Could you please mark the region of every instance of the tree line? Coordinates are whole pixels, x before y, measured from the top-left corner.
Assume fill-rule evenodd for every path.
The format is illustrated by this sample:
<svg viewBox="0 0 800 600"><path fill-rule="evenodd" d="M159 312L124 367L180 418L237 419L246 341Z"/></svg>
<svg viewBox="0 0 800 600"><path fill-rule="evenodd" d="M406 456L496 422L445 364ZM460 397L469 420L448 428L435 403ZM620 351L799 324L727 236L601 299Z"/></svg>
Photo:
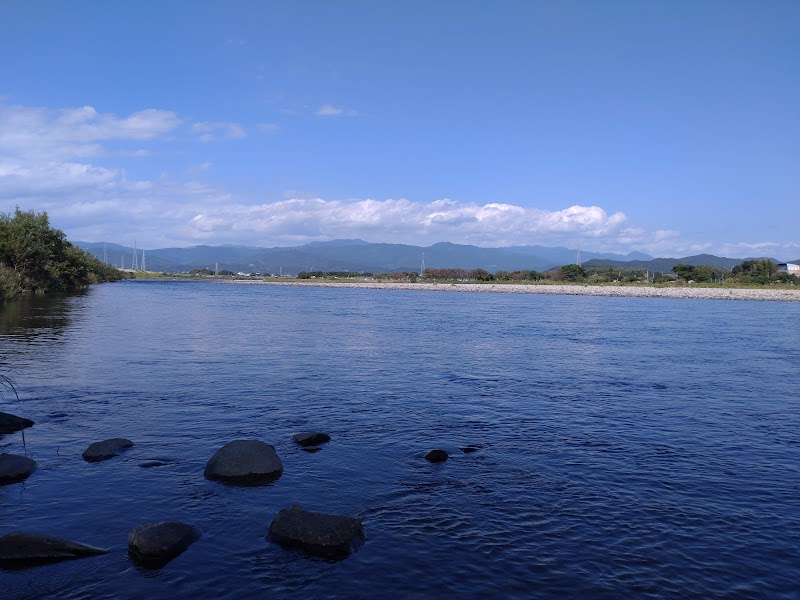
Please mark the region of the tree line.
<svg viewBox="0 0 800 600"><path fill-rule="evenodd" d="M325 278L348 278L373 277L373 274L368 272L342 271L301 271L297 276L298 279Z"/></svg>
<svg viewBox="0 0 800 600"><path fill-rule="evenodd" d="M28 293L72 292L83 288L90 284L121 279L125 275L113 267L107 265L68 242L63 232L50 226L47 212L21 211L18 207L13 214L0 213L0 302Z"/></svg>
<svg viewBox="0 0 800 600"><path fill-rule="evenodd" d="M729 270L723 267L708 265L698 265L676 264L668 274L641 269L626 269L610 267L601 267L585 268L576 264L566 265L546 274L550 279L592 283L623 282L661 283L671 281L702 283L714 283L761 284L777 283L800 284L800 278L784 273L779 275L776 262L766 259L755 259L745 261Z"/></svg>
<svg viewBox="0 0 800 600"><path fill-rule="evenodd" d="M397 272L373 275L379 279L414 281L469 281L486 282L490 281L511 282L539 281L595 283L657 283L676 282L754 284L782 283L800 285L800 278L786 273L778 274L776 262L766 259L755 259L742 262L731 270L709 265L675 265L670 272L656 272L644 269L628 269L616 267L586 267L576 264L565 265L545 272L538 272L534 270L502 271L492 273L483 269L435 268L427 269L421 276L415 272ZM351 277L365 276L365 274L347 273ZM321 272L318 276L325 276Z"/></svg>

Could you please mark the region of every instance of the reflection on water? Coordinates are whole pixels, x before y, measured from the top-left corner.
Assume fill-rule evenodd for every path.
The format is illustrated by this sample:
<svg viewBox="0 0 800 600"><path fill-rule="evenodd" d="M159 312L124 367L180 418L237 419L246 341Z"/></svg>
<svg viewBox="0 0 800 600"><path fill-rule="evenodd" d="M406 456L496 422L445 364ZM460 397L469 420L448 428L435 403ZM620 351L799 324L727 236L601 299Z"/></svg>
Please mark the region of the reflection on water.
<svg viewBox="0 0 800 600"><path fill-rule="evenodd" d="M72 313L84 294L65 295L59 294L44 294L24 296L0 305L0 335L22 340L29 339L34 339L43 335L55 334L68 325Z"/></svg>
<svg viewBox="0 0 800 600"><path fill-rule="evenodd" d="M347 290L130 281L98 286L79 297L39 299L3 318L0 346L21 389L24 414L38 423L27 432L29 449L41 466L27 482L0 488L0 533L22 526L112 549L105 557L21 571L0 571L0 598L37 597L279 597L300 593L310 597L690 597L795 598L800 577L800 403L793 378L800 354L797 304ZM270 544L264 537L272 516L297 501L312 510L359 515L369 538L355 556L333 565ZM232 488L203 479L205 462L225 441L253 437L274 444L284 465L284 476L267 488ZM127 561L126 533L144 521L178 519L200 527L204 537L164 569L146 574ZM104 463L86 464L79 455L92 442L121 435L137 444L122 456ZM292 442L291 434L305 430L325 430L332 438L318 453L305 453ZM434 446L451 452L449 461L433 466L422 458ZM3 438L4 452L21 449L18 435ZM139 466L158 458L166 464L151 469Z"/></svg>

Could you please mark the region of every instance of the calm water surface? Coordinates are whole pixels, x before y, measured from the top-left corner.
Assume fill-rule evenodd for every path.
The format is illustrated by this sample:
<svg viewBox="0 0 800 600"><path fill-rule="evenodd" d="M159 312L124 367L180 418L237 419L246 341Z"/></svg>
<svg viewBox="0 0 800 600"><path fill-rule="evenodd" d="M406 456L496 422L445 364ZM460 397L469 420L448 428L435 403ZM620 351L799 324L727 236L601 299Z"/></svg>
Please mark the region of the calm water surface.
<svg viewBox="0 0 800 600"><path fill-rule="evenodd" d="M35 419L26 441L40 468L24 483L0 487L0 534L20 527L110 548L105 556L15 571L0 570L0 598L134 598L351 597L798 598L800 588L800 304L245 286L184 282L123 282L96 286L85 295L14 302L0 311L0 356L20 389L21 403L6 398L0 409ZM270 543L264 536L274 514L296 502L312 510L356 515L363 520L369 540L354 556L337 563L313 559ZM203 479L205 462L224 442L255 437L275 445L286 469L276 484L256 488L233 488ZM160 571L145 571L127 558L127 533L143 522L169 519L195 524L203 538ZM89 442L118 436L130 437L137 445L119 458L93 465L80 457ZM314 455L295 448L290 435L303 430L327 431L333 439ZM446 464L430 465L422 456L436 446L452 453ZM0 436L0 451L23 453L20 435ZM167 466L145 469L138 464L152 458L168 459ZM470 455L459 450L468 444L481 447Z"/></svg>

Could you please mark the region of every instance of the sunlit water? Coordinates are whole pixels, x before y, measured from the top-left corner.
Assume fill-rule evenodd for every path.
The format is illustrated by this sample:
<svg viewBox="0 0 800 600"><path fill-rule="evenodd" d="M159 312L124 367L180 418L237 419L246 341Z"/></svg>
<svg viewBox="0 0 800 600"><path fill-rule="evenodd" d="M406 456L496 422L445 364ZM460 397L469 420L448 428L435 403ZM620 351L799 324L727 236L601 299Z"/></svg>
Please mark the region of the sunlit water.
<svg viewBox="0 0 800 600"><path fill-rule="evenodd" d="M12 303L0 312L0 346L4 371L19 385L20 403L7 395L0 408L37 421L26 433L28 450L40 467L26 482L0 487L0 534L20 527L110 548L106 556L14 571L0 570L0 597L125 598L361 597L798 598L800 590L800 304L454 293L143 282L96 285L86 295ZM275 513L297 502L311 509L361 517L369 539L355 555L336 563L310 558L264 539ZM286 469L280 480L266 487L232 488L203 478L204 463L224 442L254 437L274 444ZM201 539L161 570L146 572L127 558L127 533L141 523L168 519L188 522L202 529ZM92 441L119 436L131 438L136 446L118 458L92 465L80 455ZM305 430L326 431L333 439L314 455L295 448L290 434ZM451 460L431 465L422 456L436 446L448 450ZM22 453L21 436L1 436L0 451ZM143 468L138 465L151 458L168 459L166 467ZM481 448L470 455L459 450L468 444Z"/></svg>

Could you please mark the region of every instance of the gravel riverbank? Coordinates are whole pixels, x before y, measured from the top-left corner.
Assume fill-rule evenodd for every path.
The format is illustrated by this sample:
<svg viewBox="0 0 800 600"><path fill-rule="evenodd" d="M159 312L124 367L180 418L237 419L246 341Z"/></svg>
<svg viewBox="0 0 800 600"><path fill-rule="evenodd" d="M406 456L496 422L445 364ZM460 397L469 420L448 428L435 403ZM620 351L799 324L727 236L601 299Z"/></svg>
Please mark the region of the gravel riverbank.
<svg viewBox="0 0 800 600"><path fill-rule="evenodd" d="M534 284L517 284L419 283L301 281L228 280L224 283L266 285L326 287L410 290L423 291L497 293L575 295L626 297L697 299L800 302L800 290L684 287L655 287L568 285Z"/></svg>

